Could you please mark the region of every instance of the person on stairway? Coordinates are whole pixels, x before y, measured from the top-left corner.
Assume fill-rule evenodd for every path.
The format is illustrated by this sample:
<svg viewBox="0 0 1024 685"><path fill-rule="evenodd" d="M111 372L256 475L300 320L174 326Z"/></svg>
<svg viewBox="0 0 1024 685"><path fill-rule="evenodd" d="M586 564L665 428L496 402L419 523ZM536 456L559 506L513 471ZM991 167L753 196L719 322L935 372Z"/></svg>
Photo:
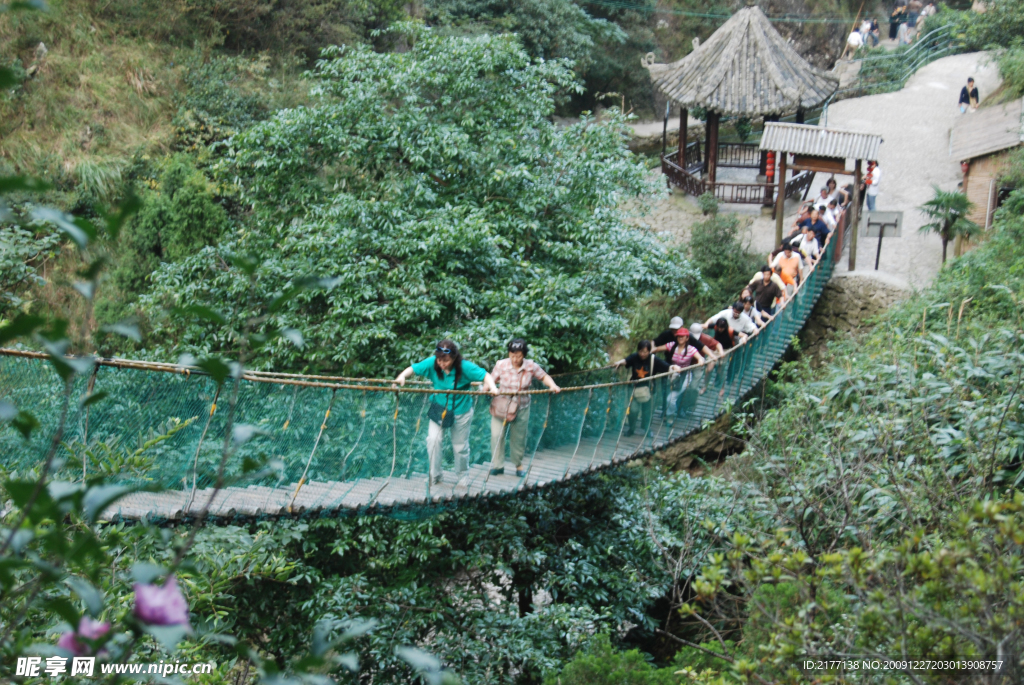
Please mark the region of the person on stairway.
<svg viewBox="0 0 1024 685"><path fill-rule="evenodd" d="M492 455L490 475L504 475L506 433L509 444L510 460L516 468L516 477L522 477L527 474L523 464L528 433L531 401L531 395L508 395L529 389L534 379L538 380L554 393L559 393L561 389L550 375L534 361L526 358L528 346L524 338L515 338L507 344L508 357L497 362L490 373L496 379L500 394L491 400L491 451Z"/></svg>
<svg viewBox="0 0 1024 685"><path fill-rule="evenodd" d="M729 308L725 309L711 317L704 323L704 327L711 327L717 319L725 319L729 328L740 342L746 341L747 336L754 334L757 330L755 325L751 320L744 312L743 302L737 301Z"/></svg>

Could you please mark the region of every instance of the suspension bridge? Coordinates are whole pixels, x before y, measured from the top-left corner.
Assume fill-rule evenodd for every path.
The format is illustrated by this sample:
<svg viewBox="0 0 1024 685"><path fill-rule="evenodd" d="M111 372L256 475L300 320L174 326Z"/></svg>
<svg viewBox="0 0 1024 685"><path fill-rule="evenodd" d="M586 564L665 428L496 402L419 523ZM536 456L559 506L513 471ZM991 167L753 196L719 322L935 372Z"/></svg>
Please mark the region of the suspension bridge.
<svg viewBox="0 0 1024 685"><path fill-rule="evenodd" d="M350 378L251 371L221 385L196 369L173 364L98 358L90 371L66 386L43 354L20 350L0 349L0 397L33 414L41 425L26 439L8 423L0 431L0 447L8 470L24 473L40 464L59 432L55 479L80 482L101 474L114 483L145 488L123 498L103 516L108 519L186 520L204 516L223 521L272 516L325 516L377 512L396 515L446 503L539 488L649 455L691 434L741 400L775 365L811 312L842 250L842 229L835 230L817 264L809 268L792 296L764 328L714 362L689 368L680 376L654 376L654 417L649 427L629 436L626 427L635 385L613 367L559 376L560 394L540 388L528 391L532 395L524 476L490 474L491 438L488 394L470 390L475 411L470 433L471 455L467 485L458 485L452 470L452 450L446 437L444 484L429 483L426 451L428 386L393 387L390 379ZM666 417L661 409L664 392L685 378L688 382L677 417ZM103 401L83 401L103 391Z"/></svg>

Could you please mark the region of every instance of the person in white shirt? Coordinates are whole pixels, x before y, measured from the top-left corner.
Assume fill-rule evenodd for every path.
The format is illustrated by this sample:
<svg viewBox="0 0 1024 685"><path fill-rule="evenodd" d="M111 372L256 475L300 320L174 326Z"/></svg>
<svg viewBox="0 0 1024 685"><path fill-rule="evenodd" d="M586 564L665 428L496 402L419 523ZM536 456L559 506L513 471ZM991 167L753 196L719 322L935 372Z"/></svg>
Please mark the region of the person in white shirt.
<svg viewBox="0 0 1024 685"><path fill-rule="evenodd" d="M703 324L705 328L713 326L715 321L724 318L727 322L730 329L737 335L739 342L743 342L747 336L751 335L757 330L755 325L751 319L744 313L744 304L738 301L733 304L731 308L725 309L711 317Z"/></svg>
<svg viewBox="0 0 1024 685"><path fill-rule="evenodd" d="M879 184L881 176L881 170L876 160L868 160L867 173L865 177L865 191L867 207L869 211L875 211L879 189Z"/></svg>
<svg viewBox="0 0 1024 685"><path fill-rule="evenodd" d="M807 227L800 238L800 242L797 247L794 238L794 245L798 248L801 254L810 264L818 259L820 252L820 248L815 233L811 228Z"/></svg>
<svg viewBox="0 0 1024 685"><path fill-rule="evenodd" d="M855 52L864 45L863 37L860 31L853 31L850 35L847 41L849 47Z"/></svg>
<svg viewBox="0 0 1024 685"><path fill-rule="evenodd" d="M831 231L835 230L838 222L839 215L838 200L834 196L830 201L824 213L821 215L823 220Z"/></svg>
<svg viewBox="0 0 1024 685"><path fill-rule="evenodd" d="M819 192L819 196L816 197L813 202L813 207L817 208L819 212L823 212L827 206L828 202L830 199L829 189L827 185L821 188Z"/></svg>

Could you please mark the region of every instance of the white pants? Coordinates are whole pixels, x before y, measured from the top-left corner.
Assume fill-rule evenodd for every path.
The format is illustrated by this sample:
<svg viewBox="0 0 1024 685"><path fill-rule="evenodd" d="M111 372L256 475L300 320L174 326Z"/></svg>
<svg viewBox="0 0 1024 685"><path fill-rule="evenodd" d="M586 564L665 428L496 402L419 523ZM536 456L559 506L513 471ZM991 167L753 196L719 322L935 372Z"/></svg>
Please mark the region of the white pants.
<svg viewBox="0 0 1024 685"><path fill-rule="evenodd" d="M678 408L678 403L691 381L692 372L684 372L681 376L681 386L676 390L672 390L668 395L667 401L668 409L667 418L675 418Z"/></svg>
<svg viewBox="0 0 1024 685"><path fill-rule="evenodd" d="M455 461L455 470L460 473L468 472L468 463L470 454L469 437L474 411L472 410L464 414L455 415L453 427L445 430L433 421L428 421L428 432L426 443L430 465L430 478L433 479L442 474L442 450L444 431L450 429Z"/></svg>

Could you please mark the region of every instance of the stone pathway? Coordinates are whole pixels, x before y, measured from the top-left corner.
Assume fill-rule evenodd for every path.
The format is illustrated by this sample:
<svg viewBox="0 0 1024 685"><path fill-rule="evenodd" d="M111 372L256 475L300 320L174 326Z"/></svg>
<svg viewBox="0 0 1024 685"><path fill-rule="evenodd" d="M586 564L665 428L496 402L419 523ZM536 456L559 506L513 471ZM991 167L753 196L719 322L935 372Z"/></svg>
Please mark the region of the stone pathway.
<svg viewBox="0 0 1024 685"><path fill-rule="evenodd" d="M879 271L914 288L923 288L934 278L941 264L941 243L937 236L917 232L927 220L916 208L933 196L933 184L945 190L955 190L962 177L959 161L949 157L949 130L961 114L956 106L959 90L969 75L974 77L983 98L997 88L1000 82L997 69L985 53L970 53L943 58L921 68L901 91L840 101L829 108L827 124L832 128L878 133L883 136L879 162L883 174L877 210L904 211L903 236L883 243ZM862 238L858 247L857 272L873 271L877 241ZM836 273L847 271L847 261L843 259Z"/></svg>
<svg viewBox="0 0 1024 685"><path fill-rule="evenodd" d="M884 241L878 273L873 270L877 241L861 238L857 256L857 274L883 280L891 286L909 289L926 287L937 273L941 264L941 243L937 236L917 232L926 220L916 208L933 196L932 186L936 185L945 190L954 190L962 179L959 162L949 157L949 129L961 115L956 106L959 90L969 75L974 77L983 98L994 91L1000 83L997 68L984 53L971 53L943 58L921 68L901 91L839 101L829 108L827 124L831 128L878 133L883 136L879 162L883 175L877 210L904 211L903 237ZM692 222L700 217L695 202L674 190L669 197L657 203L646 220L657 229L671 232L684 239ZM747 236L755 250L767 253L774 247L775 222L752 206L725 205L722 212L739 212L747 226ZM787 232L794 220L798 203L787 202L785 225ZM812 197L828 178L819 173L808 195ZM837 266L836 277L848 272L846 257ZM732 170L720 170L720 178L724 181ZM852 180L852 176L838 178L842 185Z"/></svg>

